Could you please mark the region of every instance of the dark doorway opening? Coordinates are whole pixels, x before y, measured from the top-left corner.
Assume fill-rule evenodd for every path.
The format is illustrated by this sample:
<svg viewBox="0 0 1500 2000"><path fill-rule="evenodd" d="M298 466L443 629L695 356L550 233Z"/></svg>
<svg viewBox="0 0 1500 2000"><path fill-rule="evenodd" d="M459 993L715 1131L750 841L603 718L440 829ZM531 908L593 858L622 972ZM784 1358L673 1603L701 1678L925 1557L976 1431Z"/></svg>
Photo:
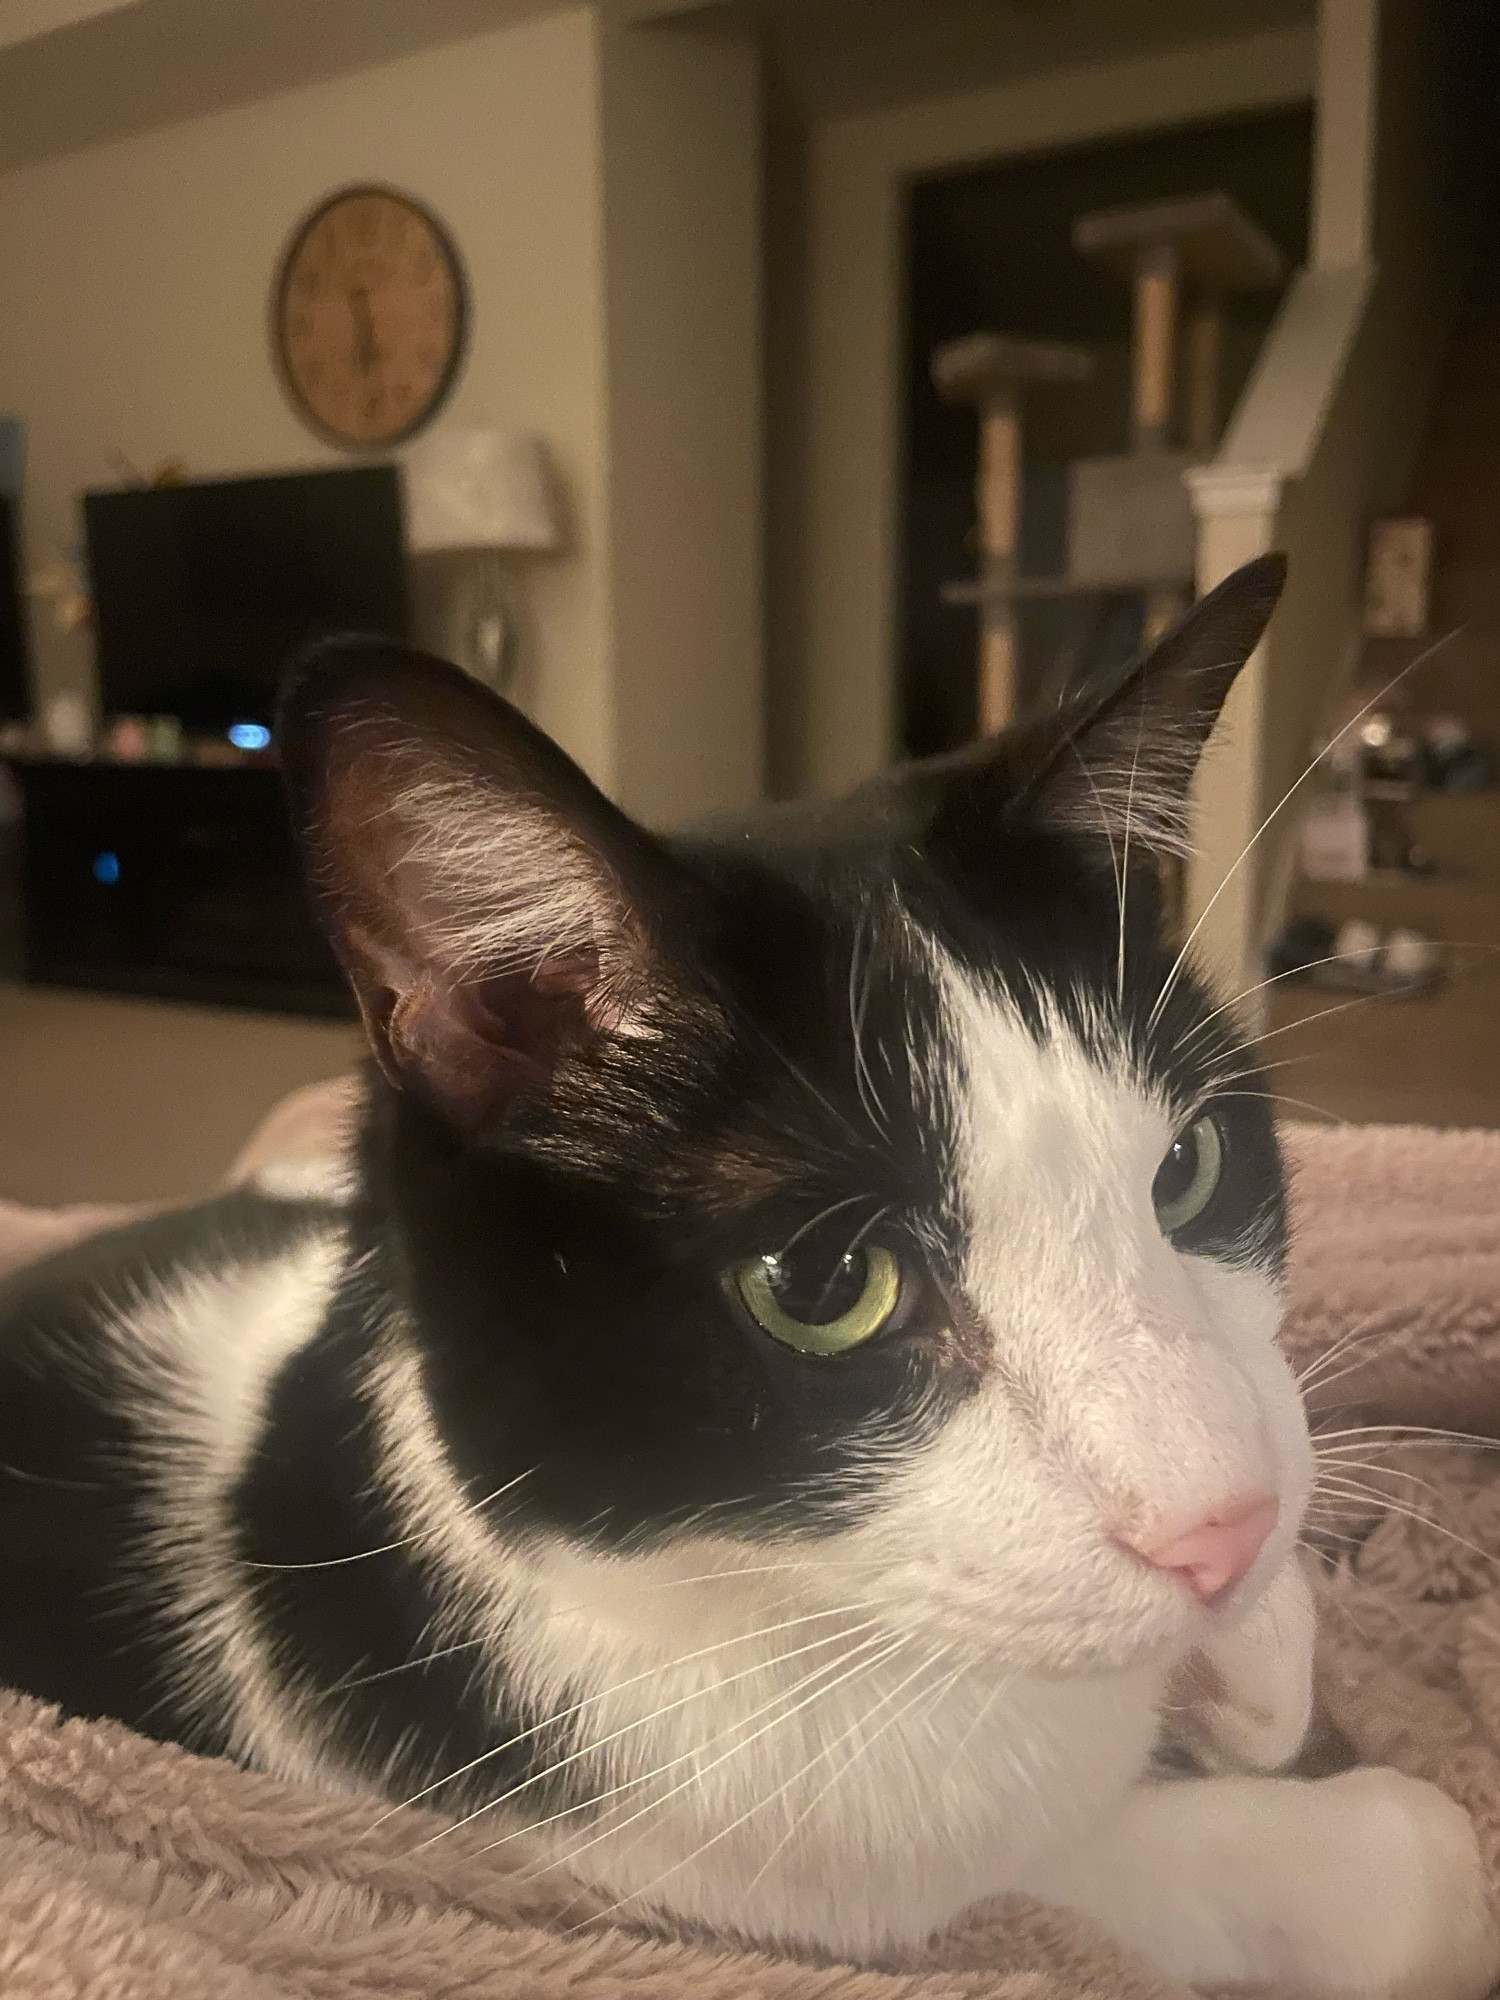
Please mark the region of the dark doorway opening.
<svg viewBox="0 0 1500 2000"><path fill-rule="evenodd" d="M916 756L953 747L971 738L975 724L977 614L941 602L942 584L974 574L973 523L977 432L974 411L942 402L930 382L930 354L942 342L982 329L1085 345L1096 357L1093 382L1040 396L1027 406L1020 564L1023 575L1055 574L1063 569L1068 462L1074 458L1128 450L1130 299L1128 287L1071 249L1073 218L1090 210L1216 189L1232 196L1281 248L1293 270L1306 258L1313 128L1312 107L1305 105L1017 159L914 183L908 202L904 443L898 591L898 656L903 749ZM1133 646L1140 626L1138 605L1029 604L1020 613L1022 706L1063 657L1088 665ZM1226 337L1221 407L1232 410L1279 301L1273 293L1233 298Z"/></svg>

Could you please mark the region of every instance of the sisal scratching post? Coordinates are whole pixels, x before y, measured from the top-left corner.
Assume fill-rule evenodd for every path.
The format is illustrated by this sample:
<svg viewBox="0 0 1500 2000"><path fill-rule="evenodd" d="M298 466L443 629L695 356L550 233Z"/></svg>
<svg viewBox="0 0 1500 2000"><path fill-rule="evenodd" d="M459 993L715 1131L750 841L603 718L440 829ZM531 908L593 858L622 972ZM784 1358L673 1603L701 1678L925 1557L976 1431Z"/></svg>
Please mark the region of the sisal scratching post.
<svg viewBox="0 0 1500 2000"><path fill-rule="evenodd" d="M1164 473L1175 487L1180 466L1173 462L1178 405L1183 412L1181 466L1206 459L1217 445L1226 299L1231 292L1272 288L1284 280L1287 265L1279 249L1229 195L1215 192L1095 212L1076 219L1073 245L1131 284L1133 297L1131 433L1141 493L1162 486ZM1174 536L1164 536L1158 560L1148 550L1145 570L1164 580L1145 589L1144 640L1152 643L1181 613L1190 597L1189 570L1180 586L1166 580L1180 561ZM1186 495L1176 495L1179 532L1190 524ZM1179 349L1185 365L1179 381Z"/></svg>
<svg viewBox="0 0 1500 2000"><path fill-rule="evenodd" d="M933 353L933 383L946 399L976 405L980 419L976 494L981 565L980 627L977 699L978 733L992 735L1007 726L1015 714L1018 680L1018 656L1014 599L1007 594L1017 581L1022 485L1022 396L1028 387L1085 381L1092 370L1090 356L1075 348L982 332L947 344Z"/></svg>
<svg viewBox="0 0 1500 2000"><path fill-rule="evenodd" d="M1174 398L1175 356L1178 309L1178 262L1175 245L1168 240L1142 244L1137 256L1133 278L1134 302L1132 354L1132 441L1137 453L1159 451L1169 447Z"/></svg>
<svg viewBox="0 0 1500 2000"><path fill-rule="evenodd" d="M1193 299L1187 320L1184 341L1186 373L1185 416L1185 442L1191 455L1207 458L1217 445L1220 427L1219 411L1224 342L1225 298L1222 290L1202 287Z"/></svg>

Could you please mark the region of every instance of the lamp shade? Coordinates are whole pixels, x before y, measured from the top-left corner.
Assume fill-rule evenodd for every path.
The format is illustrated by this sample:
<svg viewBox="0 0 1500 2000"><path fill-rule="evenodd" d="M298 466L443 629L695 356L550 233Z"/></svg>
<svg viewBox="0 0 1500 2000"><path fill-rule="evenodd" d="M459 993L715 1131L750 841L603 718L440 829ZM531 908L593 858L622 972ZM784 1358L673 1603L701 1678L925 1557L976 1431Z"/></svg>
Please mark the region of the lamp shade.
<svg viewBox="0 0 1500 2000"><path fill-rule="evenodd" d="M407 460L408 533L412 550L421 553L463 549L551 551L560 545L561 529L553 479L543 440L531 433L494 428L463 428L431 433L412 449Z"/></svg>

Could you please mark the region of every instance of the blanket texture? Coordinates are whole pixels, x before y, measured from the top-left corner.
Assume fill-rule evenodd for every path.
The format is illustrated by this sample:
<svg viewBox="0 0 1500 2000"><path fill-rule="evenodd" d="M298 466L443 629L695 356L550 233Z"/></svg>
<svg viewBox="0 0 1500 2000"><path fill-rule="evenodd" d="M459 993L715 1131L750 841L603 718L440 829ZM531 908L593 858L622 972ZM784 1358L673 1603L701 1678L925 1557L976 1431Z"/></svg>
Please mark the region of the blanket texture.
<svg viewBox="0 0 1500 2000"><path fill-rule="evenodd" d="M414 1809L383 1815L366 1801L329 1797L146 1741L113 1724L65 1719L20 1695L0 1693L0 1993L10 2000L438 2000L497 1995L510 2000L882 2000L1183 2000L1181 1992L1072 1915L1010 1898L974 1911L909 1968L883 1971L807 1963L580 1919L588 1913L472 1827L426 1845L441 1823ZM1306 1383L1319 1430L1339 1431L1344 1460L1314 1522L1320 1619L1318 1760L1386 1762L1441 1784L1473 1814L1500 1911L1500 1459L1429 1436L1393 1444L1379 1425L1443 1426L1500 1436L1500 1134L1298 1127L1288 1131L1297 1230L1285 1344ZM345 1083L300 1098L261 1133L232 1170L237 1180L335 1147L351 1098ZM101 1209L45 1216L0 1204L0 1269L116 1218Z"/></svg>

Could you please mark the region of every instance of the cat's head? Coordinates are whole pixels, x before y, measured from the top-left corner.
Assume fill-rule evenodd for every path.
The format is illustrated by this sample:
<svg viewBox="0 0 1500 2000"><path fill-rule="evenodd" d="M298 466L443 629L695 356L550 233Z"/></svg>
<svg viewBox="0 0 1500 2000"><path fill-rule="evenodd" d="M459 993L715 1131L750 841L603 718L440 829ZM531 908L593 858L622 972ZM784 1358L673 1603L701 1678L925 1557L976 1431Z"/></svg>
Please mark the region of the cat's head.
<svg viewBox="0 0 1500 2000"><path fill-rule="evenodd" d="M785 808L667 840L640 829L517 712L454 669L373 640L330 644L304 665L285 697L279 739L318 906L358 997L383 1083L372 1159L389 1275L408 1303L443 1452L472 1499L517 1480L497 1517L506 1534L626 1566L713 1544L719 1563L789 1552L889 1616L1044 1671L1109 1667L1179 1646L1263 1585L1290 1547L1309 1488L1308 1440L1294 1383L1275 1348L1285 1212L1268 1099L1230 1019L1160 939L1160 856L1186 839L1188 785L1202 746L1279 593L1281 561L1267 557L1231 577L1150 654L1083 705L951 758L890 773L839 805Z"/></svg>

